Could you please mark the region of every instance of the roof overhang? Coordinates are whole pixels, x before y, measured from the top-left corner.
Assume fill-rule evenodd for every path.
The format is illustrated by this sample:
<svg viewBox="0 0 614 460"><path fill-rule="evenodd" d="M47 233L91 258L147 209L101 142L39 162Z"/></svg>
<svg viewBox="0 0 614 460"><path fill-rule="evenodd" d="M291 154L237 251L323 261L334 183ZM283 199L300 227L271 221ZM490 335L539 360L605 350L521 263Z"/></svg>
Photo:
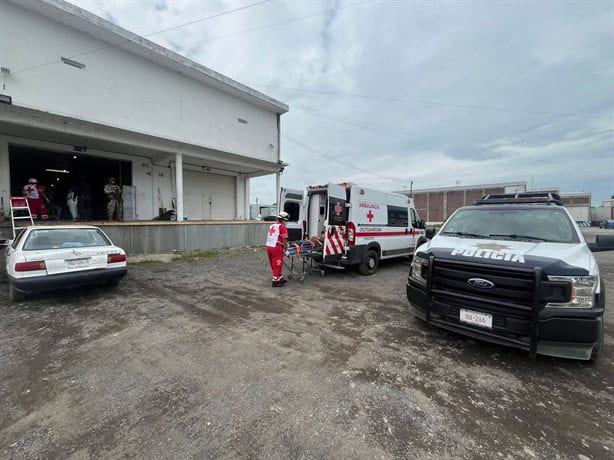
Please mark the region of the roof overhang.
<svg viewBox="0 0 614 460"><path fill-rule="evenodd" d="M9 2L106 42L207 85L268 110L280 114L286 113L289 109L288 105L236 81L151 41L118 26L102 18L63 0L8 0Z"/></svg>
<svg viewBox="0 0 614 460"><path fill-rule="evenodd" d="M255 159L232 152L228 152L181 142L68 117L17 106L0 104L0 134L23 139L23 145L28 145L27 140L32 140L72 146L84 146L91 150L151 158L154 164L167 164L174 161L176 153L182 154L184 165L200 166L204 171L208 169L237 174L239 173L254 177L272 174L283 170L285 163Z"/></svg>

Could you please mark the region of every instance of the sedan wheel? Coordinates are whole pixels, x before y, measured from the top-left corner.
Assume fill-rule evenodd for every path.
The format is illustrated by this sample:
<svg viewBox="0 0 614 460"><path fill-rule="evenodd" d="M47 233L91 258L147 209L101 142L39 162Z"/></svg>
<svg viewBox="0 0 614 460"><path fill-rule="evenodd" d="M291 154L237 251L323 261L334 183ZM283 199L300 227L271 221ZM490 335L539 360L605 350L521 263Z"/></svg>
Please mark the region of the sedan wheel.
<svg viewBox="0 0 614 460"><path fill-rule="evenodd" d="M24 301L26 297L26 294L16 290L13 285L9 283L9 297L11 301L15 302Z"/></svg>

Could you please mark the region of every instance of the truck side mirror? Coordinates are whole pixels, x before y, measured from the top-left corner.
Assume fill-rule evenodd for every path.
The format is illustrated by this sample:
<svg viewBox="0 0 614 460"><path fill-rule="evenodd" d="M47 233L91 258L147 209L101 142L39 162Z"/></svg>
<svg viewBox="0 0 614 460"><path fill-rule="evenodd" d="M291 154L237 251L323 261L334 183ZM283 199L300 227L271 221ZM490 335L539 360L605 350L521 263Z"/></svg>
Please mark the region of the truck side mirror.
<svg viewBox="0 0 614 460"><path fill-rule="evenodd" d="M425 229L425 237L430 240L431 239L435 236L436 232L436 229L432 227L430 227Z"/></svg>
<svg viewBox="0 0 614 460"><path fill-rule="evenodd" d="M614 249L614 235L596 235L596 243L589 243L588 245L592 252L596 252L613 251Z"/></svg>

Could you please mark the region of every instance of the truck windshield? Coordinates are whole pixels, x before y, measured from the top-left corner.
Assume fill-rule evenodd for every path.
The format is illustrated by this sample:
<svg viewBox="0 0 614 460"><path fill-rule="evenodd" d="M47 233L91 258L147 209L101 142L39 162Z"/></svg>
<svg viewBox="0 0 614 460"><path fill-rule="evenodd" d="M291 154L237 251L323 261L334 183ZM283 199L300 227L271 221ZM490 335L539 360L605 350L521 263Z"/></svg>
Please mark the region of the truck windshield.
<svg viewBox="0 0 614 460"><path fill-rule="evenodd" d="M531 208L509 209L481 207L475 208L462 209L455 213L442 228L440 234L450 236L497 239L511 239L531 241L542 241L562 243L578 243L579 240L574 227L564 210L550 208Z"/></svg>

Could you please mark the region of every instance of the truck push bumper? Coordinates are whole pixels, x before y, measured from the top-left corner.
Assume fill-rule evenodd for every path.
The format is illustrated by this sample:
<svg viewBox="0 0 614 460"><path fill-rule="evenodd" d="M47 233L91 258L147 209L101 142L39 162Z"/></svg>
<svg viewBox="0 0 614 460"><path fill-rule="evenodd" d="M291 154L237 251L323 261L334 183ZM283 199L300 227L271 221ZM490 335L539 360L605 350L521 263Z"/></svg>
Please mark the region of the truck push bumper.
<svg viewBox="0 0 614 460"><path fill-rule="evenodd" d="M529 351L532 360L536 354L575 359L588 360L594 347L599 340L602 323L603 308L598 308L592 311L555 313L541 307L539 296L534 294L532 303L522 310L515 310L494 304L487 304L479 300L474 301L468 296L459 297L438 295L440 292L432 287L432 263L429 269L429 281L426 288L409 280L406 288L411 314L427 322L447 330L474 338ZM492 315L492 328L486 328L460 322L460 309L465 309ZM541 273L540 269L535 269L535 292L539 292Z"/></svg>

